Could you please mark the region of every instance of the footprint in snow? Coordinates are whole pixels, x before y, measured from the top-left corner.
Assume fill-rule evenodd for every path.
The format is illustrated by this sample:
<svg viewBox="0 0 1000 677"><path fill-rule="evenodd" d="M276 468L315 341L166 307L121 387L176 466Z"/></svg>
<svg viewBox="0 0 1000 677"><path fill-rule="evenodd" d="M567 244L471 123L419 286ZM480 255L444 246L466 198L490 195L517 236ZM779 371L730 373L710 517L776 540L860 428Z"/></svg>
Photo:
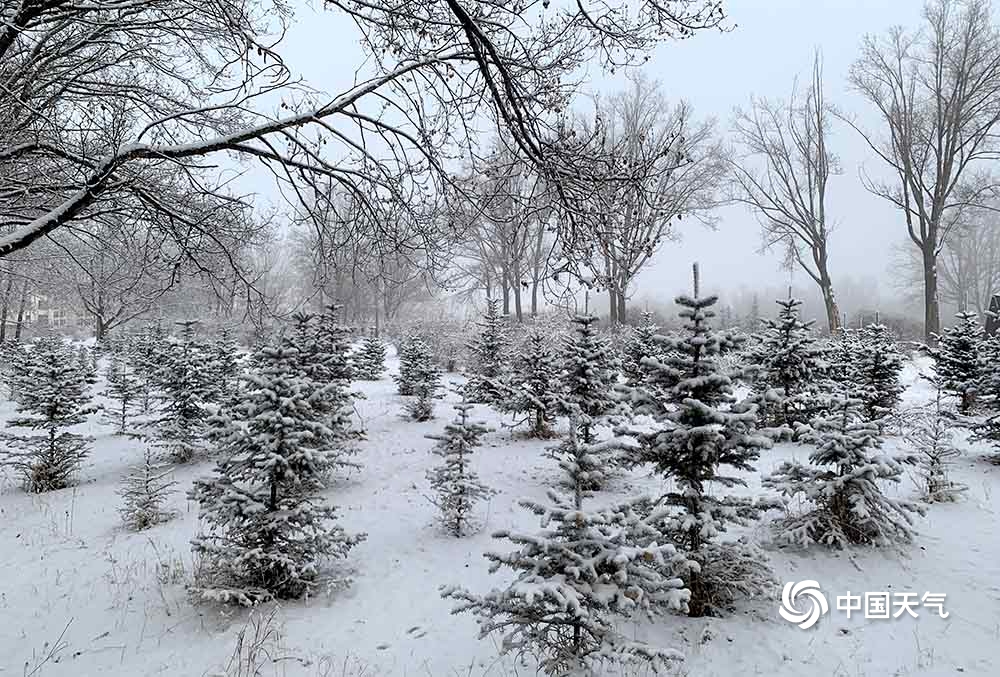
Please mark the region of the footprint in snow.
<svg viewBox="0 0 1000 677"><path fill-rule="evenodd" d="M405 631L414 638L420 638L424 637L427 633L424 629L419 626L414 626Z"/></svg>

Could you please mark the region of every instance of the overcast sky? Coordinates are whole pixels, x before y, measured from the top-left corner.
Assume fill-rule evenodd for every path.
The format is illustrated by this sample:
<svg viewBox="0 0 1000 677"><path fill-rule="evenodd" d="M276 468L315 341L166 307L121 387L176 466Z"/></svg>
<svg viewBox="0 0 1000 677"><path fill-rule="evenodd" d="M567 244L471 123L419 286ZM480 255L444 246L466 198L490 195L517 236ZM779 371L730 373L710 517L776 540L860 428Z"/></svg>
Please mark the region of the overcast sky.
<svg viewBox="0 0 1000 677"><path fill-rule="evenodd" d="M808 78L815 47L822 49L827 101L855 115L864 127L878 128L878 121L866 104L848 89L847 75L865 33L880 32L895 24L918 26L923 3L918 0L727 0L725 6L733 29L727 32L704 32L682 42L667 43L659 47L644 70L650 77L660 80L667 97L691 101L698 116L715 117L721 131L728 133L734 107L747 105L751 95L788 98L795 76ZM843 174L830 180L827 209L836 227L831 239L831 270L835 280L844 276L875 278L885 292L888 286L886 271L892 246L905 238L899 212L864 190L857 174L862 163L872 174L884 171L858 135L837 121L829 145L840 156ZM666 244L639 284L658 296L687 289L691 261L699 260L707 284L716 289L730 289L743 285L754 288L790 282L789 274L780 269L778 254L761 255L759 228L753 216L742 207L721 209L718 230L708 231L692 220L682 222L682 242ZM363 56L355 34L340 15L305 6L299 10L283 51L293 68L317 89L334 92L350 85ZM595 91L610 91L625 87L625 75L609 76L596 69L590 82ZM804 273L798 272L790 280L798 285L808 284Z"/></svg>

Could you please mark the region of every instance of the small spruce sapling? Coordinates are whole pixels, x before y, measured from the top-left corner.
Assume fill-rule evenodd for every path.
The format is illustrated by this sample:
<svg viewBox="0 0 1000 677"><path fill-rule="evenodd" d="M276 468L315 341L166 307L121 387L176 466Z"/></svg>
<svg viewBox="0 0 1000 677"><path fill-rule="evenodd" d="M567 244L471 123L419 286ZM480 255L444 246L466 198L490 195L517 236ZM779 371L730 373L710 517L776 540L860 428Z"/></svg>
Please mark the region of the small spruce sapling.
<svg viewBox="0 0 1000 677"><path fill-rule="evenodd" d="M950 465L962 454L954 443L954 430L957 420L956 412L947 403L944 396L943 378L936 375L920 375L933 388L934 399L923 407L909 411L907 417L908 425L905 434L905 439L917 454L923 499L928 503L956 501L968 488L949 479Z"/></svg>
<svg viewBox="0 0 1000 677"><path fill-rule="evenodd" d="M850 391L851 397L859 400L865 416L878 424L880 430L884 430L884 419L892 415L901 398L904 388L900 380L903 364L903 357L885 324L869 324L858 333L859 344L853 367L853 386Z"/></svg>
<svg viewBox="0 0 1000 677"><path fill-rule="evenodd" d="M469 371L469 377L464 389L465 396L471 402L489 404L501 403L505 399L509 342L505 316L501 314L498 300L492 299L487 301L486 311L481 321L477 322L479 332L468 347L472 360Z"/></svg>
<svg viewBox="0 0 1000 677"><path fill-rule="evenodd" d="M866 419L862 404L859 400L833 396L827 413L811 422L811 430L804 441L815 445L808 466L795 461L786 461L771 475L762 479L762 486L773 488L789 499L801 497L811 506L806 512L789 516L777 522L776 540L803 547L819 544L841 548L851 545L883 545L898 541L907 542L912 539L912 513L923 513L923 508L913 502L886 496L879 485L880 481L899 482L904 471L898 460L878 451L882 442L877 424Z"/></svg>
<svg viewBox="0 0 1000 677"><path fill-rule="evenodd" d="M470 420L469 413L473 405L466 403L453 405L458 414L455 419L446 425L442 433L425 435L437 443L431 451L442 459L440 464L427 472L427 478L437 497L433 502L440 511L443 524L452 535L459 537L471 531L475 524L471 514L476 503L492 496L495 492L482 483L471 467L471 457L475 448L481 445L481 436L490 431L484 423Z"/></svg>
<svg viewBox="0 0 1000 677"><path fill-rule="evenodd" d="M166 348L160 355L161 364L157 372L159 410L156 417L151 423L155 437L155 445L167 452L171 459L177 462L188 462L203 451L208 412L204 405L213 395L211 362L204 347L196 340L194 332L195 321L177 322L180 328L179 337L167 344Z"/></svg>
<svg viewBox="0 0 1000 677"><path fill-rule="evenodd" d="M452 586L442 587L442 596L458 602L452 613L473 613L477 618L480 639L500 635L500 652L533 656L547 675L594 674L603 663L640 663L657 670L673 668L683 657L675 650L661 649L635 640L617 631L616 622L639 614L651 616L666 609L685 610L689 595L678 578L665 574L676 554L674 546L653 541L654 527L638 514L632 502L598 510L584 504L590 497L585 488L591 478L581 459L587 450L578 445L569 448L560 463L570 489L566 494L550 489L547 502L521 501L521 505L541 519L541 530L534 534L521 534L505 530L494 533L494 538L510 542L514 549L506 553L487 552L491 574L504 566L516 572L516 579L506 587L481 595Z"/></svg>
<svg viewBox="0 0 1000 677"><path fill-rule="evenodd" d="M405 406L408 417L412 420L420 422L429 420L434 417L434 403L440 394L440 371L434 362L430 350L421 339L415 339L411 346L409 370L410 386L412 396Z"/></svg>
<svg viewBox="0 0 1000 677"><path fill-rule="evenodd" d="M177 484L172 478L172 470L164 465L157 463L150 449L145 447L143 462L132 470L124 479L118 494L122 500L122 505L119 510L124 524L129 530L138 531L143 530L170 519L174 514L163 508L170 494L174 492Z"/></svg>

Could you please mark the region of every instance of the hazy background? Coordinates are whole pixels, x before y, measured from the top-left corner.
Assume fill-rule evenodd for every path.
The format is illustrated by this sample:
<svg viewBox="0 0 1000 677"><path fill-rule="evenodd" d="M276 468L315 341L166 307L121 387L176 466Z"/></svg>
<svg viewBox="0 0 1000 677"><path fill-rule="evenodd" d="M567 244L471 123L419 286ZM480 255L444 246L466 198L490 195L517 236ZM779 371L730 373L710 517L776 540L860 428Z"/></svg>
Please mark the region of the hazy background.
<svg viewBox="0 0 1000 677"><path fill-rule="evenodd" d="M661 82L670 99L689 99L699 117L716 117L720 132L728 134L735 106L746 106L752 94L773 98L788 98L796 77L808 78L815 48L822 50L827 101L856 118L867 128L882 128L872 111L848 88L847 75L865 33L880 33L892 25L916 26L920 21L922 3L918 0L726 0L731 31L705 31L688 40L661 44L643 71ZM842 174L830 179L828 207L835 229L831 237L831 267L836 289L861 288L871 305L897 305L888 272L893 247L906 239L900 212L864 190L857 174L862 165L876 177L885 171L859 136L837 120L829 144L840 159ZM818 297L805 273L781 269L780 253L761 254L758 222L743 206L720 208L718 229L711 231L692 219L681 222L680 241L666 243L653 263L641 275L632 301L671 296L689 286L691 261L700 262L708 289L734 292L741 287L754 290L791 284ZM352 26L337 15L323 11L320 4L301 4L283 47L287 62L315 89L333 93L350 86L363 55ZM626 87L625 72L612 75L596 68L587 75L592 91L609 92ZM281 201L269 176L253 173L246 179L265 203Z"/></svg>

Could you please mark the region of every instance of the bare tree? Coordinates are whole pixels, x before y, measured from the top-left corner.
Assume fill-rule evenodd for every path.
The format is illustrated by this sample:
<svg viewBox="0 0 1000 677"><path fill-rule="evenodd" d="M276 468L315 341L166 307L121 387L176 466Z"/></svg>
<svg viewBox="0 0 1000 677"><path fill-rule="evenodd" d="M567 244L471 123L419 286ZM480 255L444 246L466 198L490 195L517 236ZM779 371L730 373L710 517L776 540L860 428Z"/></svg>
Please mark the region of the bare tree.
<svg viewBox="0 0 1000 677"><path fill-rule="evenodd" d="M582 199L584 237L563 240L561 253L578 276L608 293L611 324L624 324L630 286L664 241L674 234L674 224L684 216L694 216L711 225L710 210L719 204L718 194L726 169L713 121L696 122L691 106L685 102L670 106L657 83L636 75L629 88L606 101L596 100L594 121L582 121L580 136L591 140L592 149L577 161L595 175L609 174ZM613 178L623 167L628 172L629 179ZM587 156L598 159L588 168Z"/></svg>
<svg viewBox="0 0 1000 677"><path fill-rule="evenodd" d="M597 54L605 64L636 63L661 39L685 37L724 20L719 0L643 0L636 9L624 2L561 2L550 8L550 0L388 0L373 2L327 0L324 5L354 27L367 55L355 85L332 96L311 91L297 82L282 60L276 42L264 36L282 35L291 12L282 0L222 0L210 3L173 0L5 1L0 4L0 222L0 258L71 224L84 228L108 201L156 211L164 217L158 224L182 249L192 228L211 239L214 229L193 219L156 189L155 176L164 170L175 174L192 190L230 200L227 183L214 171L220 153L262 163L283 185L284 193L305 207L329 180L351 193L376 225L389 222L382 214L388 204L419 211L442 196L447 155L476 137L470 123L487 109L501 123L525 160L559 183L561 195L584 192L590 178L573 171L572 159L559 154L551 121L564 111L575 84L570 76ZM269 106L280 107L280 116L265 112Z"/></svg>
<svg viewBox="0 0 1000 677"><path fill-rule="evenodd" d="M867 189L892 203L903 212L909 238L921 254L925 337L929 342L940 331L939 256L953 226L961 222L961 211L982 203L998 187L987 163L998 159L997 129L1000 124L1000 37L987 0L935 0L925 8L926 27L916 34L895 27L882 37L866 36L861 55L851 69L850 82L877 109L884 127L881 138L849 121L896 176L888 183L863 176Z"/></svg>
<svg viewBox="0 0 1000 677"><path fill-rule="evenodd" d="M952 306L959 311L975 311L984 322L992 296L1000 291L1000 223L996 210L970 209L963 213L962 221L953 226L948 239L941 248L938 258L939 294L941 303ZM923 274L921 253L908 241L896 249L891 268L896 286L907 301L919 303L922 297L920 291Z"/></svg>
<svg viewBox="0 0 1000 677"><path fill-rule="evenodd" d="M811 84L802 93L795 86L789 101L770 101L753 97L748 110L737 110L734 129L741 150L730 159L736 200L748 206L761 223L765 249L779 247L784 249L786 267L798 266L819 286L825 305L829 332L835 332L840 323L840 314L829 269L828 237L832 229L826 213L827 182L831 174L837 171L837 160L826 145L831 113L824 99L821 61L818 52L814 60Z"/></svg>

